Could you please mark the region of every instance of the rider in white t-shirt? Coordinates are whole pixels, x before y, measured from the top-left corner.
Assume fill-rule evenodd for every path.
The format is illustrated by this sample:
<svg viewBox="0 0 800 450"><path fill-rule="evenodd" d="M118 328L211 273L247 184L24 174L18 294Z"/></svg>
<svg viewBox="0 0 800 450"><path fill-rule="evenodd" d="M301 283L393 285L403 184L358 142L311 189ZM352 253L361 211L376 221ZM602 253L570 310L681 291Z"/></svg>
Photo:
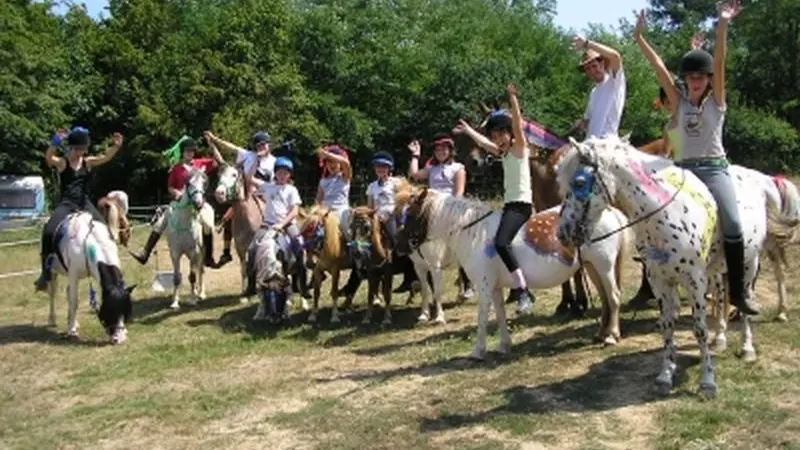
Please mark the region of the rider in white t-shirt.
<svg viewBox="0 0 800 450"><path fill-rule="evenodd" d="M572 40L573 49L584 52L578 70L584 73L595 85L590 94L588 103L583 118L575 121L575 128L586 130L586 137L603 137L613 135L617 135L626 97L626 84L621 55L614 49L576 35Z"/></svg>

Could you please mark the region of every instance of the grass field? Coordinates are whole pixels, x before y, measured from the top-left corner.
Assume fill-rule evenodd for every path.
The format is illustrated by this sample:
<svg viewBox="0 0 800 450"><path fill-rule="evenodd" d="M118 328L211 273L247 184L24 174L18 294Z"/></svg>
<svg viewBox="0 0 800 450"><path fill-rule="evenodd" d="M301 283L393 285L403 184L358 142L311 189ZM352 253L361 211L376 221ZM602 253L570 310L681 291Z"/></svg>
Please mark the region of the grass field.
<svg viewBox="0 0 800 450"><path fill-rule="evenodd" d="M195 307L168 311L169 299L149 293L154 266L141 267L127 257L122 267L129 283L138 283L134 313L127 344L112 348L87 306L87 282L81 288L79 313L82 340L74 344L61 337L66 328L66 299L58 297L58 329L47 328L47 296L33 293L31 276L0 280L0 448L190 449L526 449L800 449L800 331L791 312L789 323L774 323L776 296L769 262L764 266L756 295L767 310L755 324L758 362L747 364L735 357L739 326L732 325L729 350L715 358L719 395L715 401L702 401L694 394L700 366L687 307L679 324L680 374L674 395L663 400L654 396L650 388L659 368L661 340L655 328L655 311L623 315L623 339L617 348L601 348L590 341L596 328L595 316L567 323L551 318L560 292L556 289L539 292L534 317L511 321L514 346L509 356L474 365L465 361L475 332L475 300L454 308L453 273L447 274L447 326L415 325L418 306L405 307L405 295L394 301L399 307L392 327L358 325L364 308L364 286L356 300L359 310L346 315L344 325L328 326L329 310L323 311L319 327L302 324L305 314L295 311L294 325L278 331L250 321L256 306L238 304L238 262L208 275L208 299ZM1 273L38 267L36 246L2 248ZM630 261L625 269L625 300L639 287L638 266ZM37 234L1 233L4 240L35 238ZM142 245L147 230L136 231L132 247ZM164 251L158 258L161 270L170 270ZM798 269L789 270L789 280L797 279ZM789 295L795 299L799 290L789 287Z"/></svg>

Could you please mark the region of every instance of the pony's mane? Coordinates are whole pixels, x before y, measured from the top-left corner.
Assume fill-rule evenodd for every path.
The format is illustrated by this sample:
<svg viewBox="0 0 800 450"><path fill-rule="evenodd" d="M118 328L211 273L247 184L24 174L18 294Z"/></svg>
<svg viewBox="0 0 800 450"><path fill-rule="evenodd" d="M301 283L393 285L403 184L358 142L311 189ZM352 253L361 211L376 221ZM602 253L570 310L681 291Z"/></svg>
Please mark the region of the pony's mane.
<svg viewBox="0 0 800 450"><path fill-rule="evenodd" d="M427 219L429 230L437 226L444 226L448 224L465 225L470 221L474 220L481 214L485 214L493 210L491 206L476 198L472 198L464 196L460 197L448 195L443 195L429 189L421 207L421 215ZM441 218L433 223L429 219L435 216Z"/></svg>
<svg viewBox="0 0 800 450"><path fill-rule="evenodd" d="M374 249L383 260L387 257L387 252L382 242L381 235L382 224L375 210L366 206L360 206L352 209L352 217L364 216L369 218L372 220L371 235L371 243Z"/></svg>
<svg viewBox="0 0 800 450"><path fill-rule="evenodd" d="M395 215L400 215L404 209L415 195L417 195L423 187L412 183L405 179L398 176L402 180L402 184L397 188L395 196L395 207L394 211Z"/></svg>

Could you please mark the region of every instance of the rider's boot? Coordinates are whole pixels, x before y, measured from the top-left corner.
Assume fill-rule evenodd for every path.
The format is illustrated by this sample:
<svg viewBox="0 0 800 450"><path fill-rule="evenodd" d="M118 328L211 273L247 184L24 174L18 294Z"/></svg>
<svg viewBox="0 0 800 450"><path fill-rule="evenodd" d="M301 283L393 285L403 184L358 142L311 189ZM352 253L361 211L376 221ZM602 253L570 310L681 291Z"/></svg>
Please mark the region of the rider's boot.
<svg viewBox="0 0 800 450"><path fill-rule="evenodd" d="M203 234L202 238L204 253L204 266L212 268L217 268L216 264L213 257L213 236L210 232Z"/></svg>
<svg viewBox="0 0 800 450"><path fill-rule="evenodd" d="M653 299L654 295L646 275L646 268L642 261L642 274L640 287L636 295L627 303L631 308L638 309L642 309L646 307L649 300Z"/></svg>
<svg viewBox="0 0 800 450"><path fill-rule="evenodd" d="M216 265L217 267L221 267L226 264L233 260L231 253L231 246L232 236L231 223L230 221L223 224L223 252L219 260Z"/></svg>
<svg viewBox="0 0 800 450"><path fill-rule="evenodd" d="M46 290L48 286L51 279L51 274L49 264L51 254L49 252L46 254L42 254L41 259L41 272L38 278L34 281L35 289L37 292Z"/></svg>
<svg viewBox="0 0 800 450"><path fill-rule="evenodd" d="M297 267L296 273L297 279L297 287L302 297L307 300L312 298L312 296L308 285L307 274L307 270L304 259L305 251L303 250L299 250L296 255L297 259L296 267Z"/></svg>
<svg viewBox="0 0 800 450"><path fill-rule="evenodd" d="M143 265L146 264L151 254L161 235L160 233L153 231L152 230L143 248L143 249L138 252L130 252L131 256L141 264Z"/></svg>
<svg viewBox="0 0 800 450"><path fill-rule="evenodd" d="M250 297L256 295L256 281L255 266L254 262L255 252L250 248L246 256L245 265L245 269L247 276L247 285L242 295L245 297Z"/></svg>
<svg viewBox="0 0 800 450"><path fill-rule="evenodd" d="M400 286L391 291L396 294L403 293L411 291L412 286L413 282L418 280L418 277L414 268L413 263L408 256L398 258L403 261L403 280Z"/></svg>
<svg viewBox="0 0 800 450"><path fill-rule="evenodd" d="M741 239L734 242L725 241L724 248L729 287L729 295L731 304L743 313L749 315L759 315L758 307L750 296L750 292L745 284L744 275L744 243Z"/></svg>

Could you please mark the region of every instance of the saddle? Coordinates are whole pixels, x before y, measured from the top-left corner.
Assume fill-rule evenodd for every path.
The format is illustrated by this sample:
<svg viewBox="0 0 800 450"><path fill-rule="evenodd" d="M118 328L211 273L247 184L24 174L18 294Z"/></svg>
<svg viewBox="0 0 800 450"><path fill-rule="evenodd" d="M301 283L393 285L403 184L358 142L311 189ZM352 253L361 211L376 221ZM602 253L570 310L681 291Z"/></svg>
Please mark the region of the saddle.
<svg viewBox="0 0 800 450"><path fill-rule="evenodd" d="M59 244L68 233L69 229L68 224L73 218L85 213L84 211L77 211L69 214L61 221L60 221L52 238L52 242L54 253L64 269L68 269L68 266L65 258L61 251Z"/></svg>
<svg viewBox="0 0 800 450"><path fill-rule="evenodd" d="M560 242L556 235L559 218L559 213L555 210L550 210L534 214L528 221L526 225L524 237L527 244L540 254L553 255L565 262L572 263L575 257L575 249L563 246Z"/></svg>

